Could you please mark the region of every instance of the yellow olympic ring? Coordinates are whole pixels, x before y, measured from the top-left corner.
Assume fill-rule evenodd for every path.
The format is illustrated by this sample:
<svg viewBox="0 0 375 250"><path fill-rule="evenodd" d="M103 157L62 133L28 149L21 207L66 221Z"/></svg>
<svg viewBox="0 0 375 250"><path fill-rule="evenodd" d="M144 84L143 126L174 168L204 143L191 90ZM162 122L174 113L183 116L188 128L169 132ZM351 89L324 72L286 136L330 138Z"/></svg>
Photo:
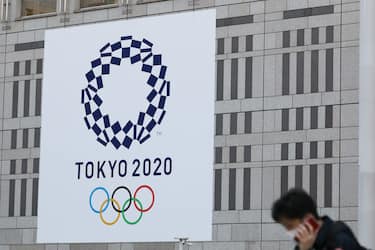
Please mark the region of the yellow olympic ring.
<svg viewBox="0 0 375 250"><path fill-rule="evenodd" d="M116 199L112 198L108 200L106 200L101 204L99 212L101 221L106 225L111 226L117 223L120 218L121 213L117 212L117 217L111 222L106 221L103 217L103 209L107 202L114 202L116 206L118 209L119 210L121 209L120 205Z"/></svg>

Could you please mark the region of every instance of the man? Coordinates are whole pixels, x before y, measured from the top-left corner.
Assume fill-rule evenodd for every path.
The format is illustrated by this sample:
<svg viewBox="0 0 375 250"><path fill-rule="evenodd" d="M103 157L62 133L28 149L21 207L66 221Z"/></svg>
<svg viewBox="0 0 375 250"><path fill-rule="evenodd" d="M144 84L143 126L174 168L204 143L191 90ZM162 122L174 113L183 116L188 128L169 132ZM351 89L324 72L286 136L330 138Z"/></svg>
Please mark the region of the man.
<svg viewBox="0 0 375 250"><path fill-rule="evenodd" d="M319 217L316 205L314 201L304 190L294 188L290 190L278 200L274 202L272 209L272 216L274 220L284 226L288 232L286 233L297 242L296 250L308 250L312 249L321 250L361 250L366 249L360 246L354 235L348 226L342 222L334 222L327 216Z"/></svg>

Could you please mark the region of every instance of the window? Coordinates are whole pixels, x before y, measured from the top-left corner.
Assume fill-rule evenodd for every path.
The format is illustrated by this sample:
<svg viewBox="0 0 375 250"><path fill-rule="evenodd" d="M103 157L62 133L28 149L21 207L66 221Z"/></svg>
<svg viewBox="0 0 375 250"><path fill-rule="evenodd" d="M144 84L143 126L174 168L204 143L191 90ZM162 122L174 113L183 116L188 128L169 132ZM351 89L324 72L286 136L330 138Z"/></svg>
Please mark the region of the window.
<svg viewBox="0 0 375 250"><path fill-rule="evenodd" d="M297 81L296 92L298 94L303 94L304 92L304 52L297 52L297 66L296 64L297 69L297 73L296 77Z"/></svg>
<svg viewBox="0 0 375 250"><path fill-rule="evenodd" d="M316 141L312 141L314 142L310 142L310 159L316 159L318 156L318 145Z"/></svg>
<svg viewBox="0 0 375 250"><path fill-rule="evenodd" d="M15 76L19 76L19 73L20 63L17 61L13 63L13 75Z"/></svg>
<svg viewBox="0 0 375 250"><path fill-rule="evenodd" d="M324 170L325 168L324 190L324 206L327 207L332 207L332 164L325 164Z"/></svg>
<svg viewBox="0 0 375 250"><path fill-rule="evenodd" d="M245 113L245 133L247 134L252 132L252 112L250 111L246 112Z"/></svg>
<svg viewBox="0 0 375 250"><path fill-rule="evenodd" d="M16 160L11 160L10 163L10 174L13 175L16 173Z"/></svg>
<svg viewBox="0 0 375 250"><path fill-rule="evenodd" d="M301 108L297 108L296 111L296 130L303 130L304 118L304 111L302 106Z"/></svg>
<svg viewBox="0 0 375 250"><path fill-rule="evenodd" d="M36 116L40 116L41 114L41 102L42 86L42 81L41 79L37 79L36 82L36 90L35 101L36 99L35 108L35 114Z"/></svg>
<svg viewBox="0 0 375 250"><path fill-rule="evenodd" d="M296 143L295 149L296 159L303 159L303 143L301 142L297 142L299 143Z"/></svg>
<svg viewBox="0 0 375 250"><path fill-rule="evenodd" d="M331 105L329 105L324 108L326 108L325 111L325 128L332 128L333 126L333 106Z"/></svg>
<svg viewBox="0 0 375 250"><path fill-rule="evenodd" d="M253 35L247 35L246 38L246 51L253 51Z"/></svg>
<svg viewBox="0 0 375 250"><path fill-rule="evenodd" d="M22 16L27 16L40 14L51 13L56 12L57 0L22 0Z"/></svg>
<svg viewBox="0 0 375 250"><path fill-rule="evenodd" d="M319 70L319 51L317 50L313 50L311 53L311 93L315 93L318 92Z"/></svg>
<svg viewBox="0 0 375 250"><path fill-rule="evenodd" d="M301 165L297 165L295 168L295 187L300 188L302 188L303 184L302 185L303 179L303 166Z"/></svg>
<svg viewBox="0 0 375 250"><path fill-rule="evenodd" d="M282 143L281 146L281 160L288 160L288 143Z"/></svg>
<svg viewBox="0 0 375 250"><path fill-rule="evenodd" d="M289 53L284 53L282 56L282 95L289 95L289 77L290 71L289 73L290 60L289 62L290 57Z"/></svg>
<svg viewBox="0 0 375 250"><path fill-rule="evenodd" d="M230 116L230 134L232 135L237 134L237 113L231 113Z"/></svg>
<svg viewBox="0 0 375 250"><path fill-rule="evenodd" d="M327 26L326 29L326 43L333 43L334 41L334 26Z"/></svg>
<svg viewBox="0 0 375 250"><path fill-rule="evenodd" d="M290 31L283 31L283 48L291 47L290 46Z"/></svg>
<svg viewBox="0 0 375 250"><path fill-rule="evenodd" d="M29 112L30 98L30 80L25 80L24 89L24 115L23 113L24 117L25 117L29 116Z"/></svg>
<svg viewBox="0 0 375 250"><path fill-rule="evenodd" d="M137 0L136 3L137 4L143 4L156 2L167 1L165 0Z"/></svg>
<svg viewBox="0 0 375 250"><path fill-rule="evenodd" d="M216 211L221 210L221 195L222 171L221 169L216 169L215 172L215 193L214 210Z"/></svg>
<svg viewBox="0 0 375 250"><path fill-rule="evenodd" d="M243 209L246 210L250 210L251 196L251 169L249 168L244 168L243 188Z"/></svg>
<svg viewBox="0 0 375 250"><path fill-rule="evenodd" d="M104 5L113 4L117 3L117 0L80 0L80 8L86 8L98 6Z"/></svg>
<svg viewBox="0 0 375 250"><path fill-rule="evenodd" d="M231 60L231 99L237 99L238 97L238 59L236 58Z"/></svg>
<svg viewBox="0 0 375 250"><path fill-rule="evenodd" d="M217 54L224 54L224 45L225 47L224 42L224 38L219 38L217 41Z"/></svg>
<svg viewBox="0 0 375 250"><path fill-rule="evenodd" d="M312 39L311 43L314 44L319 44L319 28L317 27L313 28L312 29Z"/></svg>
<svg viewBox="0 0 375 250"><path fill-rule="evenodd" d="M216 135L222 135L223 133L223 114L216 114Z"/></svg>
<svg viewBox="0 0 375 250"><path fill-rule="evenodd" d="M8 216L10 217L14 217L15 201L15 179L14 181L13 179L9 181L9 192L8 201L9 199Z"/></svg>
<svg viewBox="0 0 375 250"><path fill-rule="evenodd" d="M239 38L237 37L232 37L232 53L237 53L239 50Z"/></svg>
<svg viewBox="0 0 375 250"><path fill-rule="evenodd" d="M33 161L33 173L39 173L39 161L40 163L39 158L34 158Z"/></svg>
<svg viewBox="0 0 375 250"><path fill-rule="evenodd" d="M303 46L304 44L304 29L301 29L297 30L297 46Z"/></svg>
<svg viewBox="0 0 375 250"><path fill-rule="evenodd" d="M215 150L215 163L222 163L222 148L220 147L216 147Z"/></svg>
<svg viewBox="0 0 375 250"><path fill-rule="evenodd" d="M333 13L334 10L333 5L328 5L324 6L319 6L315 7L287 10L283 12L283 18L285 19L296 18L314 16L321 15L325 15Z"/></svg>
<svg viewBox="0 0 375 250"><path fill-rule="evenodd" d="M325 158L331 158L333 155L333 141L325 141Z"/></svg>
<svg viewBox="0 0 375 250"><path fill-rule="evenodd" d="M235 163L237 160L237 148L236 146L232 146L230 147L229 162L231 163Z"/></svg>
<svg viewBox="0 0 375 250"><path fill-rule="evenodd" d="M219 101L223 100L224 81L224 61L222 60L218 60L217 63L217 77L216 81L217 81L216 99Z"/></svg>
<svg viewBox="0 0 375 250"><path fill-rule="evenodd" d="M40 128L35 128L34 131L34 147L38 147L36 148L40 147Z"/></svg>
<svg viewBox="0 0 375 250"><path fill-rule="evenodd" d="M315 164L311 165L310 166L310 195L316 203L317 199L317 169L317 165Z"/></svg>
<svg viewBox="0 0 375 250"><path fill-rule="evenodd" d="M20 206L20 216L25 216L26 214L26 189L27 179L22 179L21 182L21 189Z"/></svg>
<svg viewBox="0 0 375 250"><path fill-rule="evenodd" d="M317 129L318 127L318 108L316 105L315 107L311 107L310 116L310 128L313 129Z"/></svg>
<svg viewBox="0 0 375 250"><path fill-rule="evenodd" d="M26 174L27 173L27 169L28 161L27 159L22 159L21 164L21 172L22 174Z"/></svg>
<svg viewBox="0 0 375 250"><path fill-rule="evenodd" d="M253 65L253 61L252 57L247 57L245 63L245 67L246 71L245 76L245 98L251 98L252 96L252 82L253 74L252 69Z"/></svg>
<svg viewBox="0 0 375 250"><path fill-rule="evenodd" d="M288 131L289 129L289 109L282 109L282 131Z"/></svg>
<svg viewBox="0 0 375 250"><path fill-rule="evenodd" d="M29 134L29 130L27 129L23 129L22 145L22 148L28 148L28 142Z"/></svg>
<svg viewBox="0 0 375 250"><path fill-rule="evenodd" d="M282 166L281 169L281 195L285 194L287 192L288 188L288 166Z"/></svg>
<svg viewBox="0 0 375 250"><path fill-rule="evenodd" d="M18 130L14 129L12 130L11 131L11 147L9 148L13 149L16 149L17 145L17 131Z"/></svg>
<svg viewBox="0 0 375 250"><path fill-rule="evenodd" d="M244 162L251 162L251 145L247 145L245 146L244 147Z"/></svg>
<svg viewBox="0 0 375 250"><path fill-rule="evenodd" d="M25 63L25 75L30 75L31 73L31 60L27 60Z"/></svg>
<svg viewBox="0 0 375 250"><path fill-rule="evenodd" d="M230 169L229 172L229 206L229 210L235 210L236 208L236 169Z"/></svg>
<svg viewBox="0 0 375 250"><path fill-rule="evenodd" d="M18 81L15 81L13 84L12 102L12 118L16 118L18 115L18 96L19 86Z"/></svg>
<svg viewBox="0 0 375 250"><path fill-rule="evenodd" d="M38 193L38 178L34 178L32 182L32 216L37 216L37 209Z"/></svg>
<svg viewBox="0 0 375 250"><path fill-rule="evenodd" d="M37 61L37 65L36 72L37 74L41 74L43 70L43 59L38 59Z"/></svg>
<svg viewBox="0 0 375 250"><path fill-rule="evenodd" d="M332 48L326 50L326 91L333 91L333 56L333 52L334 52Z"/></svg>

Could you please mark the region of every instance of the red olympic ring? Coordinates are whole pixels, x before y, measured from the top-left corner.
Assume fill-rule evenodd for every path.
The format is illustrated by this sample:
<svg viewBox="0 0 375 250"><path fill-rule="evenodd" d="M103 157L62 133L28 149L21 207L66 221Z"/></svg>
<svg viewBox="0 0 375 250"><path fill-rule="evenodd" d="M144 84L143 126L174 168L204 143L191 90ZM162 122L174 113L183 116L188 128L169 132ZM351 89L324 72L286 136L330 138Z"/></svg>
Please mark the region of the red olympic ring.
<svg viewBox="0 0 375 250"><path fill-rule="evenodd" d="M153 207L155 199L155 195L153 189L148 185L143 185L139 186L136 190L134 194L134 201L133 201L136 208L139 212L147 212ZM152 196L152 201L149 207L144 209L138 207L138 204L135 202L137 193L143 188L144 188L148 189L151 192Z"/></svg>

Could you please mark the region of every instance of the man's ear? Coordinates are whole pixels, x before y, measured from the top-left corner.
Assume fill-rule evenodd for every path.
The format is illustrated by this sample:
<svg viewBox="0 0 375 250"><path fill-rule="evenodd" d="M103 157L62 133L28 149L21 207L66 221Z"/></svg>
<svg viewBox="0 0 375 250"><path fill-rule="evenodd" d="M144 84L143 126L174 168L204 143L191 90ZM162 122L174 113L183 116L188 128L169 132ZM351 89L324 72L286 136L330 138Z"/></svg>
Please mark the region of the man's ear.
<svg viewBox="0 0 375 250"><path fill-rule="evenodd" d="M304 221L309 218L311 217L315 218L313 214L311 213L307 213L303 218L302 220Z"/></svg>

